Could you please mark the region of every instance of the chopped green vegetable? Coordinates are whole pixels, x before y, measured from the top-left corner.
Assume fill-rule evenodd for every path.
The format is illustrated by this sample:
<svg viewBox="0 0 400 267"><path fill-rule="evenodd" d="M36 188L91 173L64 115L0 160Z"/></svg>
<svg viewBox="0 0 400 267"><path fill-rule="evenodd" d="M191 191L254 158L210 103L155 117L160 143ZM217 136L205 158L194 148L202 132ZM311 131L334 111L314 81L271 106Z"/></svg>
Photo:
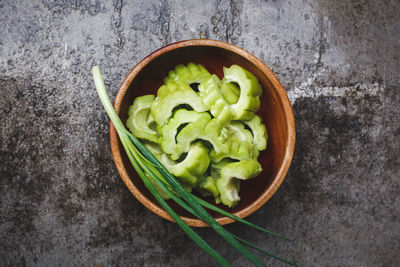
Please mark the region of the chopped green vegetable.
<svg viewBox="0 0 400 267"><path fill-rule="evenodd" d="M196 142L190 146L189 152L183 161L179 162L172 161L166 154L162 154L160 160L169 171L177 177L183 182L189 185L194 186L198 181L199 177L202 177L208 168L210 161L208 153L208 149L200 142Z"/></svg>
<svg viewBox="0 0 400 267"><path fill-rule="evenodd" d="M219 79L216 75L212 75L207 79L202 82L199 86L199 93L208 109L209 109L211 114L218 120L220 126L223 126L231 120L233 116L232 112L228 104L224 98L220 91L220 83L221 83Z"/></svg>
<svg viewBox="0 0 400 267"><path fill-rule="evenodd" d="M219 130L216 124L220 122L215 118L210 120L210 118L201 117L194 122L190 123L182 129L180 133L176 137L178 143L182 149L181 153L188 151L191 143L192 142L199 139L204 141L208 141L212 146L214 150L221 153L227 150L227 145L223 142L225 141L223 137L219 135Z"/></svg>
<svg viewBox="0 0 400 267"><path fill-rule="evenodd" d="M150 126L154 120L150 112L150 108L152 103L154 99L154 95L145 95L136 98L132 106L130 106L128 113L129 118L127 120L126 124L130 131L135 133L136 137L157 143L159 142L159 136L156 130L150 128Z"/></svg>
<svg viewBox="0 0 400 267"><path fill-rule="evenodd" d="M220 172L221 168L230 163L234 162L233 160L228 158L225 158L221 160L221 161L213 163L210 164L210 176L206 177L203 177L200 181L199 185L197 187L197 191L198 191L204 196L213 196L215 200L216 205L217 204L221 203L220 194L216 185L216 181L220 176Z"/></svg>
<svg viewBox="0 0 400 267"><path fill-rule="evenodd" d="M210 176L206 177L204 177L200 182L198 186L198 189L200 193L204 196L212 196L215 198L219 197L220 194L216 186L215 180Z"/></svg>
<svg viewBox="0 0 400 267"><path fill-rule="evenodd" d="M211 74L202 65L191 63L190 62L187 66L181 65L176 66L175 69L170 71L168 75L164 80L164 83L175 82L181 82L189 86L193 84L200 84L203 80L208 78Z"/></svg>
<svg viewBox="0 0 400 267"><path fill-rule="evenodd" d="M170 155L172 159L176 160L180 157L183 152L188 152L183 150L182 145L176 142L176 137L178 133L178 129L183 126L189 123L197 121L201 118L205 118L209 120L212 119L208 112L202 112L202 113L194 111L190 111L183 109L178 109L174 114L172 118L165 124L160 128L160 136L161 134L160 143L161 147L164 152Z"/></svg>
<svg viewBox="0 0 400 267"><path fill-rule="evenodd" d="M256 77L252 74L241 67L237 65L233 65L229 68L223 68L224 74L225 82L230 83L237 83L240 88L240 94L237 102L230 106L234 115L233 119L238 120L249 120L255 113L259 109L260 103L259 97L262 91L261 87Z"/></svg>
<svg viewBox="0 0 400 267"><path fill-rule="evenodd" d="M249 160L257 158L258 154L255 150L253 142L253 136L251 132L245 128L243 123L239 121L233 121L225 126L225 132L224 132L227 137L227 141L225 143L229 149L224 151L218 152L214 150L209 154L213 162L218 162L224 158L228 158L238 160Z"/></svg>
<svg viewBox="0 0 400 267"><path fill-rule="evenodd" d="M260 102L261 87L256 77L238 65L223 69L225 77L221 80L215 75L210 74L202 65L190 63L186 66L179 65L169 72L168 76L164 79L164 85L159 88L156 99L152 96L144 96L136 98L129 110L127 126L136 137L159 144L156 151L151 147L153 153L162 161L169 171L179 179L189 192L195 187L204 195L213 196L218 204L221 200L222 181L217 187L216 182L221 176L220 169L229 163L256 160L260 152L266 148L266 127L261 122L261 118L253 113L258 109ZM225 185L230 187L234 186L238 192L240 181L236 179L230 184ZM243 173L249 168L244 164L236 164L237 168L243 168ZM231 206L238 203L236 197L234 202L222 201L222 203ZM206 169L210 169L210 173L205 175Z"/></svg>
<svg viewBox="0 0 400 267"><path fill-rule="evenodd" d="M231 82L227 82L225 78L222 81L221 87L220 89L221 93L226 101L228 102L226 103L232 104L236 103L239 98L240 92L240 88L236 84Z"/></svg>
<svg viewBox="0 0 400 267"><path fill-rule="evenodd" d="M239 180L246 180L259 174L262 169L260 165L257 161L253 160L245 160L238 162L230 163L226 165L222 168L220 173L221 177L217 179L216 183L221 199L222 203L229 207L233 207L238 204L240 198L238 194L240 188L240 184Z"/></svg>
<svg viewBox="0 0 400 267"><path fill-rule="evenodd" d="M195 92L186 84L182 83L169 82L159 88L156 99L153 102L151 108L151 112L154 119L160 126L164 125L167 121L172 115L174 108L180 105L188 105L193 109L198 112L202 112L207 111L207 107L204 104L200 96Z"/></svg>
<svg viewBox="0 0 400 267"><path fill-rule="evenodd" d="M261 119L258 115L253 116L250 120L242 122L245 124L249 127L252 132L254 138L254 142L255 148L259 151L265 150L267 145L267 133L266 128L264 124L262 124Z"/></svg>

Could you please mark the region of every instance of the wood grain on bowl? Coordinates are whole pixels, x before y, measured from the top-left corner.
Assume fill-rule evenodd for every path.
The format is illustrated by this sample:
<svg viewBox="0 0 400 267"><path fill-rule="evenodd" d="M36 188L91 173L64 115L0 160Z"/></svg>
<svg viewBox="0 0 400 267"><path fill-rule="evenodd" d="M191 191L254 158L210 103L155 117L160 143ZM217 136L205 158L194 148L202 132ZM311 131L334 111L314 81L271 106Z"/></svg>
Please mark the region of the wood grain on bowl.
<svg viewBox="0 0 400 267"><path fill-rule="evenodd" d="M170 70L179 64L185 64L192 62L203 65L213 74L223 77L223 67L229 67L233 64L239 65L254 74L258 79L263 89L260 108L258 112L267 128L269 135L267 149L260 153L258 160L264 169L259 176L241 183L241 189L239 194L241 198L239 205L231 209L219 204L219 207L243 218L259 209L276 191L282 182L288 170L293 156L295 141L295 127L292 107L285 91L278 79L268 67L253 55L236 46L220 41L200 39L178 42L162 48L150 54L132 69L122 84L116 96L114 103L115 110L124 123L128 116L128 109L135 97L147 94L155 94ZM145 187L142 181L131 165L118 138L116 131L111 124L110 131L110 138L112 154L119 173L127 187L136 198L149 209L164 218L172 220L168 213L163 210ZM192 226L203 227L208 225L195 217L171 201L170 205L183 219L186 223ZM233 222L232 219L209 212L221 225ZM211 198L203 198L211 203L215 200Z"/></svg>

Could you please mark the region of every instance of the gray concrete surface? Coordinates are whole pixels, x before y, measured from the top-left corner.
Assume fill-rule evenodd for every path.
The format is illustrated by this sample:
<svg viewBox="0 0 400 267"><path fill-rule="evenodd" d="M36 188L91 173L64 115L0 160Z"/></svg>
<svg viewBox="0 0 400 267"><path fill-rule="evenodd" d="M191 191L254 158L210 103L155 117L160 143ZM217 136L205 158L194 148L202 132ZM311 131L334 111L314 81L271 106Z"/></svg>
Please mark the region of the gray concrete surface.
<svg viewBox="0 0 400 267"><path fill-rule="evenodd" d="M279 190L265 206L248 219L299 241L295 244L281 241L236 224L227 227L264 248L298 262L302 266L400 266L400 74L400 1L280 1L242 0L186 1L182 0L156 1L0 1L0 218L0 266L214 266L214 262L201 251L173 224L158 217L142 206L128 191L119 177L111 157L108 139L108 120L97 98L89 70L95 64L101 65L110 93L114 95L129 70L144 57L157 48L179 40L202 37L226 41L237 45L253 53L271 67L287 90L293 105L297 130L296 150L290 172ZM198 229L199 233L236 266L249 266L248 262L207 229ZM285 266L279 262L257 253L270 266Z"/></svg>

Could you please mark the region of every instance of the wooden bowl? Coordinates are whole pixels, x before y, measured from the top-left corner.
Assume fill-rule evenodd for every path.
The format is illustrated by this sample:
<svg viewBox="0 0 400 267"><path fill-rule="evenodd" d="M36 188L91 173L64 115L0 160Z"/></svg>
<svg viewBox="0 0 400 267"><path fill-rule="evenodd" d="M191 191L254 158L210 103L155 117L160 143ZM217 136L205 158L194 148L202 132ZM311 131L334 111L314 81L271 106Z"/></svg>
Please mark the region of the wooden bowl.
<svg viewBox="0 0 400 267"><path fill-rule="evenodd" d="M240 193L241 201L235 208L230 209L222 205L218 205L239 217L243 218L259 209L276 191L282 182L289 168L294 150L295 142L295 127L292 107L285 91L278 79L266 65L250 53L236 46L220 41L200 39L177 42L164 47L150 54L133 68L123 82L115 98L114 108L124 123L127 118L128 109L135 97L147 94L155 94L170 70L179 64L186 64L190 62L201 64L207 68L211 74L216 74L222 79L223 73L223 66L229 67L233 64L239 65L254 74L262 85L263 91L261 98L261 106L258 113L262 118L267 127L269 136L267 149L261 153L258 159L264 169L259 176L247 181L242 181ZM153 212L166 219L173 221L171 217L163 210L145 187L143 183L132 167L118 138L117 133L111 124L110 133L110 139L112 154L119 173L129 190L139 201ZM189 226L204 227L208 225L190 214L171 201L168 202ZM232 219L210 212L221 225L232 223ZM212 204L214 199L204 198Z"/></svg>

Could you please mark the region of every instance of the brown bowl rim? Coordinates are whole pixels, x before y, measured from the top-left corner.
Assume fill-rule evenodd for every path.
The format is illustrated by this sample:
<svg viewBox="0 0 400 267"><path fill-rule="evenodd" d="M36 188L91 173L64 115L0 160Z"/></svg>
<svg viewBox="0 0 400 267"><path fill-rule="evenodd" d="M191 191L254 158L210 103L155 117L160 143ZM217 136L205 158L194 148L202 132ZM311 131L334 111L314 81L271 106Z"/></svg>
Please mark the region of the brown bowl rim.
<svg viewBox="0 0 400 267"><path fill-rule="evenodd" d="M140 71L155 58L167 52L184 47L195 46L207 46L216 47L228 50L235 53L252 62L264 73L274 86L273 86L277 92L282 103L287 126L288 138L284 158L277 174L270 186L265 190L257 200L250 205L234 213L237 217L244 218L251 214L263 206L272 196L278 189L285 177L290 166L294 151L295 143L295 127L293 111L291 104L285 90L276 76L263 62L247 51L234 45L222 41L207 39L191 39L172 43L157 50L148 55L131 70L121 85L114 100L114 108L118 114L124 96L133 80ZM166 211L155 204L144 195L133 183L123 165L117 132L110 122L110 142L112 155L118 171L123 181L133 195L147 208L161 217L173 222L175 222ZM198 219L180 216L188 225L196 227L208 227L208 224ZM222 217L215 219L219 224L224 225L234 222L234 220L227 217Z"/></svg>

